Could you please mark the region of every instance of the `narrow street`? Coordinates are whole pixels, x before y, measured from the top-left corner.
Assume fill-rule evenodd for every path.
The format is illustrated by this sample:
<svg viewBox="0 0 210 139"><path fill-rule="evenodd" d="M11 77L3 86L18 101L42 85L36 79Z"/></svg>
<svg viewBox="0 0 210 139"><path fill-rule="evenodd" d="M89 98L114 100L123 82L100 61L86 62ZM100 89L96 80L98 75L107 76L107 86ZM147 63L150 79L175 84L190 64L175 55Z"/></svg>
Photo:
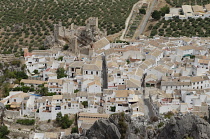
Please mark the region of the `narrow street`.
<svg viewBox="0 0 210 139"><path fill-rule="evenodd" d="M107 69L106 60L106 56L102 56L103 63L102 64L102 72L103 84L103 88L101 89L107 89L108 87L108 81L107 77L108 79L107 74Z"/></svg>
<svg viewBox="0 0 210 139"><path fill-rule="evenodd" d="M149 119L150 118L154 116L156 116L156 115L153 109L150 101L148 97L145 97L146 93L145 92L146 85L145 87L145 79L147 75L145 73L143 77L142 80L143 78L142 82L142 86L143 90L141 91L143 91L144 99L144 103L145 105L144 106L146 114L146 117L147 115Z"/></svg>
<svg viewBox="0 0 210 139"><path fill-rule="evenodd" d="M144 103L146 108L147 108L148 112L148 117L151 118L151 117L156 116L156 115L153 110L152 106L149 100L150 99L144 99Z"/></svg>

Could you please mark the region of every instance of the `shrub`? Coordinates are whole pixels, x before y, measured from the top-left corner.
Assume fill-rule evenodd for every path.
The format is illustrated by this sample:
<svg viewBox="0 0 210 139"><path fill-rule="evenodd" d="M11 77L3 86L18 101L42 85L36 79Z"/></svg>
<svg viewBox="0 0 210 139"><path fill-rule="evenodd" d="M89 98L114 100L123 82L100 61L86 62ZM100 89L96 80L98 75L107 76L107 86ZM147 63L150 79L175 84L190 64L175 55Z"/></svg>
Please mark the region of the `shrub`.
<svg viewBox="0 0 210 139"><path fill-rule="evenodd" d="M64 115L63 117L61 112L59 112L58 114L57 112L56 121L55 121L57 125L58 123L58 127L59 126L63 129L69 128L72 124L74 120L70 120L68 116L69 115Z"/></svg>
<svg viewBox="0 0 210 139"><path fill-rule="evenodd" d="M174 113L170 111L165 114L164 113L164 117L170 119L174 114Z"/></svg>
<svg viewBox="0 0 210 139"><path fill-rule="evenodd" d="M51 121L51 119L47 119L49 120L46 122L50 123Z"/></svg>
<svg viewBox="0 0 210 139"><path fill-rule="evenodd" d="M146 10L143 8L142 7L139 11L139 13L144 14L146 14Z"/></svg>
<svg viewBox="0 0 210 139"><path fill-rule="evenodd" d="M82 104L84 107L85 108L89 107L88 106L88 101L83 101Z"/></svg>
<svg viewBox="0 0 210 139"><path fill-rule="evenodd" d="M3 139L7 136L5 135L8 135L10 131L8 130L7 126L3 126L5 125L1 126L0 127L0 138Z"/></svg>
<svg viewBox="0 0 210 139"><path fill-rule="evenodd" d="M156 10L152 13L152 18L156 19L154 20L159 20L161 17L161 12L160 12Z"/></svg>
<svg viewBox="0 0 210 139"><path fill-rule="evenodd" d="M158 128L162 127L164 124L165 123L161 122L158 124Z"/></svg>
<svg viewBox="0 0 210 139"><path fill-rule="evenodd" d="M78 93L79 91L77 88L75 91L74 89L74 93Z"/></svg>
<svg viewBox="0 0 210 139"><path fill-rule="evenodd" d="M66 76L64 68L58 68L56 72L57 74L57 78L59 79L65 77L67 77L67 74Z"/></svg>
<svg viewBox="0 0 210 139"><path fill-rule="evenodd" d="M16 122L16 123L24 125L34 125L35 121L34 119L18 119Z"/></svg>
<svg viewBox="0 0 210 139"><path fill-rule="evenodd" d="M63 50L68 50L69 47L67 43L66 45L63 46Z"/></svg>
<svg viewBox="0 0 210 139"><path fill-rule="evenodd" d="M116 107L114 106L112 107L110 107L110 111L115 112L116 111Z"/></svg>
<svg viewBox="0 0 210 139"><path fill-rule="evenodd" d="M72 128L71 133L71 134L74 133L78 133L78 129L77 126L76 126Z"/></svg>

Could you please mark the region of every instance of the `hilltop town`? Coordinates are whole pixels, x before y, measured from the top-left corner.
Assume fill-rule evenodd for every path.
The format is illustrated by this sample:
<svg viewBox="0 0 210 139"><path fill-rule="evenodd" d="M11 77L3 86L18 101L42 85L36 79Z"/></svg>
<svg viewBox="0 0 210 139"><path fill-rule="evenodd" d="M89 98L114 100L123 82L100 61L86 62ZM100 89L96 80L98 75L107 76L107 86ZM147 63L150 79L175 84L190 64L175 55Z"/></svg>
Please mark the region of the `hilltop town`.
<svg viewBox="0 0 210 139"><path fill-rule="evenodd" d="M110 43L97 27L97 18L90 18L86 25L81 34L75 34L73 28L69 32L61 25L55 25L55 31L52 36L47 37L48 43L52 45L50 49L44 50L34 50L30 53L27 48L23 48L25 69L24 70L29 79L21 79L19 84L14 84L8 96L2 99L1 103L6 107L4 120L12 132L18 132L21 134L28 135L32 138L55 138L64 136L70 134L70 130L57 130L52 127L53 121L57 121L59 114L73 118L75 125L71 124L71 131L81 134L88 129L99 119L107 119L113 114L122 112L131 116L131 118L140 117L147 117L152 118L171 113L175 114L180 113L184 114L191 113L200 117L209 119L209 113L208 108L210 97L210 88L209 84L210 80L209 65L210 65L209 48L209 38L189 38L185 37L181 38L166 38L162 37L146 38L142 38L138 41L122 42L116 42ZM33 121L29 127L11 126L14 125L24 124L25 120ZM79 37L83 34L88 34L87 40L80 41ZM92 39L91 43L87 42ZM48 38L52 38L50 42ZM44 128L42 124L46 124ZM91 33L84 33L87 31Z"/></svg>
<svg viewBox="0 0 210 139"><path fill-rule="evenodd" d="M175 139L180 138L199 138L206 139L210 138L210 38L209 24L210 18L210 4L205 2L205 6L191 5L187 2L179 3L168 0L164 1L148 0L116 1L92 0L79 2L75 1L48 0L36 2L32 1L22 5L23 9L19 10L22 0L8 4L1 1L0 16L2 20L0 28L0 138L41 139L84 139L88 138L109 139L133 139L144 138L148 139L163 138ZM16 13L25 12L25 18L22 13L20 18L10 17L14 11L10 12L10 5L17 7ZM32 16L27 14L30 10L39 13L32 21L28 21ZM93 11L94 7L100 7L100 15ZM85 7L80 11L76 12L77 7ZM58 14L54 14L57 5ZM40 7L48 7L48 10Z"/></svg>

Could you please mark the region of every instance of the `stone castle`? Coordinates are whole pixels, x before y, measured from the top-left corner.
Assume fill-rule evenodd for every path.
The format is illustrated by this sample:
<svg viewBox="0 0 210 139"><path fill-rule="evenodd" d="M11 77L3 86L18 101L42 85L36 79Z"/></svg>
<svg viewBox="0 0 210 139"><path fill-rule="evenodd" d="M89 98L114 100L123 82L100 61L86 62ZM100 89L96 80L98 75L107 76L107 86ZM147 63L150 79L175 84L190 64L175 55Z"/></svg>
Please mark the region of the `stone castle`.
<svg viewBox="0 0 210 139"><path fill-rule="evenodd" d="M93 43L99 40L103 37L106 36L106 31L101 31L98 26L98 18L96 17L91 17L86 20L86 26L76 26L73 22L69 28L64 27L60 21L59 24L55 24L54 27L54 31L53 35L47 36L45 42L45 46L49 47L60 46L68 45L71 52L77 55L80 53L88 54L90 48L92 44Z"/></svg>

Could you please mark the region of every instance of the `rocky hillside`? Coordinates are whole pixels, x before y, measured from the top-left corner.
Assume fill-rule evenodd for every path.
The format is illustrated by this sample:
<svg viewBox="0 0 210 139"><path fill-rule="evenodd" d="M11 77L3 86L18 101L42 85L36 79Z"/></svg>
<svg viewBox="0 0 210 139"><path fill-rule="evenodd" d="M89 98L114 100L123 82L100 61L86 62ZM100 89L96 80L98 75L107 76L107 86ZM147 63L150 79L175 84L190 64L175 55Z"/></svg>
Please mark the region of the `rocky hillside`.
<svg viewBox="0 0 210 139"><path fill-rule="evenodd" d="M209 123L202 119L190 114L188 114L184 116L177 116L173 117L169 120L165 120L159 117L159 121L155 122L148 122L147 123L148 119L141 117L136 118L132 119L128 116L127 116L122 113L120 114L113 115L107 120L100 120L95 122L93 126L82 135L74 134L65 137L62 139L182 139L186 138L191 139L209 139L210 137L210 127Z"/></svg>

